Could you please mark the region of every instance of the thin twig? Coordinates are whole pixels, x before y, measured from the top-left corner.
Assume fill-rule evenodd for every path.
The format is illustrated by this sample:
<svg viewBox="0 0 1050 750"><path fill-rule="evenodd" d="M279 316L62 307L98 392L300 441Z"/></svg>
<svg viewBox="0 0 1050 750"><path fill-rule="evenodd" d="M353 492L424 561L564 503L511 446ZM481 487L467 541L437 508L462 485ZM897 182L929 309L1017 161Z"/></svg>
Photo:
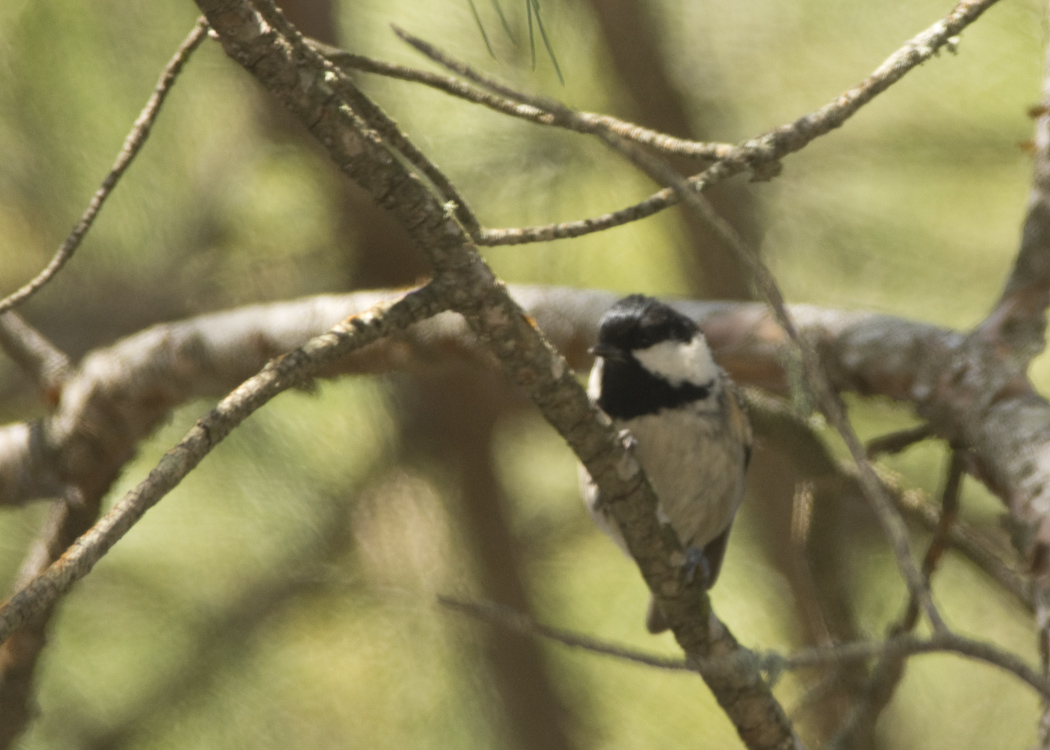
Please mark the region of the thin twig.
<svg viewBox="0 0 1050 750"><path fill-rule="evenodd" d="M941 496L941 513L923 561L921 572L928 584L949 542L950 531L957 519L961 486L965 466L963 454L960 450L952 450ZM918 621L919 607L916 598L912 596L900 621L891 631L891 635L898 635L913 630Z"/></svg>
<svg viewBox="0 0 1050 750"><path fill-rule="evenodd" d="M71 258L90 229L101 208L124 173L144 144L156 119L162 105L180 72L195 50L207 36L208 25L202 16L176 52L161 75L152 95L127 136L112 168L93 196L81 218L46 267L30 282L0 301L0 314L8 311L22 303L46 285Z"/></svg>
<svg viewBox="0 0 1050 750"><path fill-rule="evenodd" d="M551 102L505 87L514 96L506 96L482 90L452 77L374 59L342 50L308 38L309 45L344 70L358 70L400 80L419 83L504 114L542 125L560 127L583 133L592 133L601 127L624 137L668 154L708 160L715 160L729 156L734 148L733 144L700 142L674 137L612 116L588 112L572 112L573 117L563 117L560 108L550 109Z"/></svg>
<svg viewBox="0 0 1050 750"><path fill-rule="evenodd" d="M1043 696L1050 697L1050 679L1015 655L987 643L946 632L936 633L925 639L908 636L899 636L883 641L861 641L804 649L788 655L771 652L756 653L743 649L728 657L710 657L695 665L683 659L673 659L594 638L590 636L538 623L523 614L497 604L485 602L480 603L447 596L438 596L441 605L483 621L511 629L519 633L540 637L596 654L672 671L733 671L745 658L775 682L777 675L783 672L854 661L864 661L891 655L895 659L903 659L913 655L935 653L953 653L997 667L1013 674Z"/></svg>
<svg viewBox="0 0 1050 750"><path fill-rule="evenodd" d="M983 534L961 521L957 520L948 529L948 543L966 559L1016 599L1019 604L1031 611L1036 608L1031 577L1014 569L1004 561L1003 554L998 551ZM940 526L940 511L919 490L907 490L890 486L890 492L896 505L907 516L917 521L932 532Z"/></svg>
<svg viewBox="0 0 1050 750"><path fill-rule="evenodd" d="M392 24L392 29L397 36L421 53L455 73L487 89L507 98L531 105L537 108L549 111L565 108L561 104L553 100L519 91L481 72L449 55L430 43L413 35L396 25Z"/></svg>
<svg viewBox="0 0 1050 750"><path fill-rule="evenodd" d="M995 666L1013 674L1031 687L1043 697L1050 697L1050 679L1015 655L986 642L969 638L948 632L941 632L924 639L908 636L897 637L883 642L859 642L839 645L834 647L808 649L783 658L784 669L796 669L841 661L862 660L893 654L897 658L930 653L952 653ZM776 659L775 655L767 658Z"/></svg>
<svg viewBox="0 0 1050 750"><path fill-rule="evenodd" d="M597 639L590 636L536 622L526 615L504 606L489 602L473 602L439 594L437 602L446 608L467 614L474 618L506 627L523 634L538 636L572 647L665 670L697 672L683 659L666 657Z"/></svg>
<svg viewBox="0 0 1050 750"><path fill-rule="evenodd" d="M924 558L922 569L923 575L930 579L935 571L949 543L950 533L958 518L962 482L965 472L965 458L963 450L953 449L950 456L944 487L942 491L941 516Z"/></svg>
<svg viewBox="0 0 1050 750"><path fill-rule="evenodd" d="M393 302L380 304L365 313L348 318L295 350L269 363L257 374L239 386L198 422L177 445L168 451L147 477L120 499L115 506L56 561L0 605L0 643L22 625L49 607L78 580L87 574L115 543L154 505L178 484L220 442L241 422L280 393L304 383L321 368L347 354L444 309L440 294L432 283L410 292Z"/></svg>
<svg viewBox="0 0 1050 750"><path fill-rule="evenodd" d="M492 229L483 229L476 239L477 244L484 246L503 246L545 242L562 239L570 239L608 230L650 217L678 203L673 190L663 189L653 194L644 200L630 206L600 215L578 220L536 226Z"/></svg>

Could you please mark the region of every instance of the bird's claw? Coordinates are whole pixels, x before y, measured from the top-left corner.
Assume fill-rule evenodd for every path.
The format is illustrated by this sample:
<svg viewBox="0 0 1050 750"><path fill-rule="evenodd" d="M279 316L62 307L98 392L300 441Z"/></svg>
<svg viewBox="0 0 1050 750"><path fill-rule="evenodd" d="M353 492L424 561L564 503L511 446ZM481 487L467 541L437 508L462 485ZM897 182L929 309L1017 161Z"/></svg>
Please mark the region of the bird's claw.
<svg viewBox="0 0 1050 750"><path fill-rule="evenodd" d="M711 576L710 565L702 550L694 546L690 545L685 549L686 557L686 561L682 568L683 581L687 584L691 584L694 580L698 570L702 576L701 581L706 590Z"/></svg>

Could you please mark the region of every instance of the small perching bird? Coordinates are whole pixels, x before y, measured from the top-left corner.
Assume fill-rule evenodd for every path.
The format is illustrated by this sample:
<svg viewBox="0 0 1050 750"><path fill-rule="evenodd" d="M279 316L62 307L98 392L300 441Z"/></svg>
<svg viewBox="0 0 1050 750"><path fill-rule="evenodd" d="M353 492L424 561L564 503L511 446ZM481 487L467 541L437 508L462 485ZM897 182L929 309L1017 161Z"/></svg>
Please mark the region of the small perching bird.
<svg viewBox="0 0 1050 750"><path fill-rule="evenodd" d="M722 565L732 522L743 498L745 475L751 452L751 429L733 382L714 361L702 332L691 319L653 298L633 294L613 304L600 321L588 391L592 400L622 429L628 429L636 442L636 454L659 500L658 520L670 524L708 589L715 584ZM585 469L581 471L583 494L591 514L600 528L627 553L622 533ZM655 602L650 602L646 623L649 632L660 633L669 628Z"/></svg>

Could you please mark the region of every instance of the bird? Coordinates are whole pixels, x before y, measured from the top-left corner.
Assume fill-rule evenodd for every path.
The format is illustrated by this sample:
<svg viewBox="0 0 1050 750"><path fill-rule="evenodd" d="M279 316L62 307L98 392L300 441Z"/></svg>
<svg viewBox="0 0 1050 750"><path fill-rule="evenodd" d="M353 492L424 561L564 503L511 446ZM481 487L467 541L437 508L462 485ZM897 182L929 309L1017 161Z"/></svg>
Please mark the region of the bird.
<svg viewBox="0 0 1050 750"><path fill-rule="evenodd" d="M671 526L687 554L689 577L699 571L706 589L712 588L720 573L733 520L744 496L745 477L751 454L752 431L736 385L715 362L702 332L694 321L663 302L641 294L633 294L616 302L600 319L596 345L589 350L596 358L588 381L588 395L612 420L616 427L631 433L637 457L658 499L658 520ZM629 556L621 531L595 483L581 464L582 495L596 524ZM655 635L670 628L654 600L650 600L645 627Z"/></svg>

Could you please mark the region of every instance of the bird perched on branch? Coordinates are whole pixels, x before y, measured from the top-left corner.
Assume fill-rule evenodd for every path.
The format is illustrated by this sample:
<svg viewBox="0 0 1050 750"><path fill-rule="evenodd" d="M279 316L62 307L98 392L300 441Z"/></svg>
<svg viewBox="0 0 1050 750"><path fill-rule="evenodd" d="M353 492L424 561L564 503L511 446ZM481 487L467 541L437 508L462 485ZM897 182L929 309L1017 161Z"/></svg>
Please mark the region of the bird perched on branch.
<svg viewBox="0 0 1050 750"><path fill-rule="evenodd" d="M751 452L751 429L731 378L715 363L702 333L691 319L653 298L632 294L613 305L600 320L597 343L591 351L596 358L589 380L588 395L622 429L628 429L636 442L636 454L659 500L659 521L671 524L688 556L691 574L702 574L706 589L714 585L721 568L733 519L743 498L745 475ZM586 470L581 471L584 498L595 521L626 553L627 549L620 529ZM669 627L654 601L650 602L646 623L649 632L660 633Z"/></svg>

